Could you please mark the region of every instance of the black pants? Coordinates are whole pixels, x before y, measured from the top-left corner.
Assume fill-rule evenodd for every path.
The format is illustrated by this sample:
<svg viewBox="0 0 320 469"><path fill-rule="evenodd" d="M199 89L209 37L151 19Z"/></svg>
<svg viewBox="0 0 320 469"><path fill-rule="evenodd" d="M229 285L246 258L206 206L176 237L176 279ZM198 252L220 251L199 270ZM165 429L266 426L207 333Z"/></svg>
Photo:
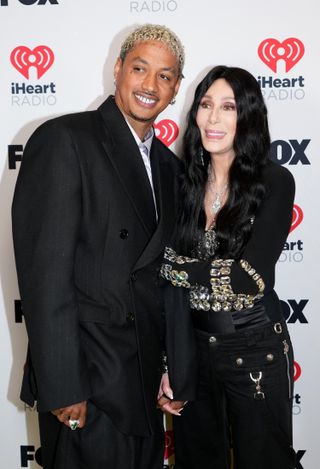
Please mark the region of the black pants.
<svg viewBox="0 0 320 469"><path fill-rule="evenodd" d="M176 464L175 469L226 469L231 467L229 447L233 448L234 469L293 469L295 465L294 460L295 454L292 448L292 420L293 356L290 340L285 323L269 324L230 334L211 334L196 330L200 366L199 387L199 397L197 401L188 403L182 413L182 417L174 417L174 429Z"/></svg>
<svg viewBox="0 0 320 469"><path fill-rule="evenodd" d="M120 432L106 414L89 401L88 405L86 426L82 429L72 430L62 424L50 413L39 414L40 432L42 449L43 469L163 469L164 448L163 415L159 410L159 424L152 436L148 437L142 437L126 435Z"/></svg>

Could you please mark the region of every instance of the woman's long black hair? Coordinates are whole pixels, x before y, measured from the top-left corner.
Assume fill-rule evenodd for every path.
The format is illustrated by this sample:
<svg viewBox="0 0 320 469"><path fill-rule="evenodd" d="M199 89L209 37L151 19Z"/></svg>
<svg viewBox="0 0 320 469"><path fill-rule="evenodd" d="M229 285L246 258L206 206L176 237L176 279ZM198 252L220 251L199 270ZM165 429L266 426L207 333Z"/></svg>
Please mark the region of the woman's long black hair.
<svg viewBox="0 0 320 469"><path fill-rule="evenodd" d="M191 255L194 248L203 236L206 220L203 204L208 174L208 165L210 161L210 154L202 147L200 132L196 122L196 116L202 98L208 89L216 80L221 78L225 79L233 91L236 103L237 117L237 124L234 145L235 156L229 171L229 196L225 204L217 215L215 228L218 245L216 252L217 257L238 259L251 232L252 222L265 194L265 189L262 179L262 169L267 163L270 146L270 138L266 108L258 82L249 72L241 68L222 66L215 66L205 77L196 88L194 100L187 118L187 127L184 137L184 151L183 158L185 170L182 186L182 207L177 232L178 248L181 254Z"/></svg>

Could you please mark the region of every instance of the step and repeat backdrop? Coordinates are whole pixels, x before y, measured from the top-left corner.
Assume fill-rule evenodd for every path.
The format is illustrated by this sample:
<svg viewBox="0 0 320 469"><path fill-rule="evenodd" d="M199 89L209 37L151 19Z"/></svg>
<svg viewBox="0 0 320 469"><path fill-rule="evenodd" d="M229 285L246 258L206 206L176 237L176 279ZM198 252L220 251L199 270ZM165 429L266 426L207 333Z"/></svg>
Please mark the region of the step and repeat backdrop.
<svg viewBox="0 0 320 469"><path fill-rule="evenodd" d="M0 248L1 261L0 330L1 370L0 374L1 442L0 466L7 469L41 468L41 459L36 412L19 401L19 392L27 342L16 277L12 245L10 211L14 187L27 139L39 124L57 115L96 108L113 90L113 67L121 42L133 27L146 22L165 24L178 34L185 46L186 54L185 76L175 105L168 108L158 119L155 126L157 136L176 153L180 153L186 114L192 100L195 86L212 66L220 64L239 66L247 69L256 76L268 105L272 139L271 158L291 171L295 177L297 188L291 231L277 266L277 288L295 348L294 436L295 448L298 454L297 469L316 469L320 467L319 447L320 345L320 299L318 283L318 262L320 138L319 126L320 92L320 48L319 25L320 9L318 0L257 2L253 0L218 2L211 0L108 0L0 0L0 96L1 110L0 143L1 169L0 192L1 221ZM173 450L171 427L168 422L164 467L171 466Z"/></svg>

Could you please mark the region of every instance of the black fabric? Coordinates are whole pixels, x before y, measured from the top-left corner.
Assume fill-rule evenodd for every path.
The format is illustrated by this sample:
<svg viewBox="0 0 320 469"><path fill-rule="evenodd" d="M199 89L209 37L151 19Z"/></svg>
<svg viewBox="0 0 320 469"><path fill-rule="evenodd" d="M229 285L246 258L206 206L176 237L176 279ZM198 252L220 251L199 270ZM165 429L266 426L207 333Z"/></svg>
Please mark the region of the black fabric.
<svg viewBox="0 0 320 469"><path fill-rule="evenodd" d="M150 185L138 146L122 114L115 103L114 97L110 96L98 110L63 116L47 121L33 133L26 145L17 181L12 209L14 246L21 299L29 341L29 351L20 397L30 405L37 401L38 411L44 413L90 399L96 406L103 410L121 434L139 437L147 437L154 433L158 423L156 401L161 375L161 361L164 337L163 310L158 274L165 244L169 243L177 214L180 162L160 140L154 137L151 149L151 158L153 162L156 195L160 217L156 226L153 200ZM51 458L51 428L49 436L42 431L42 448L46 461Z"/></svg>
<svg viewBox="0 0 320 469"><path fill-rule="evenodd" d="M229 469L229 427L232 435L236 469L294 469L294 452L292 448L292 401L291 397L293 360L290 340L284 322L282 335L275 334L273 323L283 322L280 302L274 288L276 263L281 253L291 225L295 186L291 173L286 169L270 161L266 167L263 176L266 187L266 195L253 223L250 237L241 255L263 279L265 286L262 299L252 309L236 311L199 311L194 309L191 314L187 298L191 289L170 284L164 289L167 327L167 346L169 373L175 399L190 401L182 412L182 417L174 418L176 469ZM184 271L190 286L205 286L211 294L211 259L188 263L179 258L176 263L172 260L165 259L164 264L171 264L173 270ZM237 295L256 295L259 289L253 278L242 267L238 259L233 261L229 277L232 290ZM248 373L262 370L264 399L260 401L254 399L255 386ZM285 354L283 339L290 345L290 356ZM237 366L237 358L243 359L243 366ZM197 331L196 326L211 333ZM268 362L267 355L275 357ZM199 375L195 378L194 373L197 368ZM195 393L197 383L199 392Z"/></svg>
<svg viewBox="0 0 320 469"><path fill-rule="evenodd" d="M174 429L176 464L174 469L231 469L229 448L233 448L234 468L239 469L293 469L295 456L292 446L292 398L293 376L293 357L291 344L285 323L281 323L282 333L277 334L273 324L267 325L244 331L231 334L217 334L213 335L200 331L196 332L199 361L199 386L197 400L187 404L182 412L182 416L174 419ZM258 372L263 373L260 382L265 399L255 399L256 386L249 376L251 372L255 378ZM284 340L289 347L288 354L284 354ZM267 359L272 354L272 361Z"/></svg>
<svg viewBox="0 0 320 469"><path fill-rule="evenodd" d="M43 454L43 466L47 469L158 469L163 467L164 444L163 421L163 415L161 411L157 411L157 419L153 435L145 437L130 436L119 432L105 412L98 408L90 401L88 402L87 423L83 429L71 430L66 426L59 423L51 413L39 413L39 420L40 431L46 450Z"/></svg>
<svg viewBox="0 0 320 469"><path fill-rule="evenodd" d="M266 300L262 299L268 316L272 321L279 321L282 317L277 298L273 291L275 280L275 266L283 248L291 226L293 211L293 206L295 187L293 176L287 169L270 161L264 171L263 177L266 185L266 194L261 206L254 220L250 237L240 257L247 261L263 279L265 286L264 293ZM173 269L186 271L188 275L188 282L192 285L202 285L211 289L211 279L210 272L212 259L189 263L171 262L165 259L164 263L171 264ZM230 283L234 293L256 295L259 288L253 278L242 267L239 260L234 261L231 268Z"/></svg>
<svg viewBox="0 0 320 469"><path fill-rule="evenodd" d="M257 302L252 308L243 309L239 311L233 311L228 314L224 311L218 311L213 313L212 311L201 311L191 310L193 326L197 329L202 331L222 334L235 332L244 328L247 330L253 327L271 322L266 314L265 309L261 302Z"/></svg>
<svg viewBox="0 0 320 469"><path fill-rule="evenodd" d="M283 320L279 298L274 289L274 275L276 263L283 247L291 225L295 186L293 177L288 170L270 161L265 169L264 178L267 189L265 199L254 221L251 236L244 250L242 258L248 261L259 274L265 283L264 297L259 301L265 311L266 317L275 322ZM164 291L166 306L167 336L167 349L171 383L178 384L173 389L175 396L183 396L182 400L192 400L194 395L194 370L197 366L195 357L197 353L194 342L189 340L191 332L188 328L193 326L189 318L190 308L186 300L190 290L182 287L175 287L168 283ZM190 263L172 264L174 269L187 271L190 285L205 285L211 290L210 278L211 260ZM233 262L230 277L232 290L238 294L256 294L258 290L256 283L244 270L238 262ZM217 312L210 310L208 315L217 315L207 320L216 323L217 329L211 328L214 333L224 328L227 332L233 332L234 326L231 313L223 311ZM232 313L240 327L241 317L241 311ZM191 391L188 397L186 390ZM185 290L185 294L181 294L181 290ZM186 373L180 372L181 367ZM167 259L163 263L170 263ZM175 376L176 371L180 376ZM190 364L186 363L190 359ZM197 311L192 312L196 315Z"/></svg>
<svg viewBox="0 0 320 469"><path fill-rule="evenodd" d="M166 312L166 326L167 330L166 337L166 346L167 360L169 364L169 368L170 384L174 391L174 399L184 401L196 398L197 382L197 357L196 346L190 311L188 292L184 289L178 289L172 288L169 284L163 288L164 304L164 308Z"/></svg>

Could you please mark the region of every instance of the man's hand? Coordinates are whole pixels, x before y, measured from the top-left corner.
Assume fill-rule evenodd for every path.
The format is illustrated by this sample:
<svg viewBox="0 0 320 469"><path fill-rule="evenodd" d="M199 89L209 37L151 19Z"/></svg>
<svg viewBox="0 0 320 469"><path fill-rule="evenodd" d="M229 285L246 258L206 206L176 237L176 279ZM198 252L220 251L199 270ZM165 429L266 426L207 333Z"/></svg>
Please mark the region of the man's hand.
<svg viewBox="0 0 320 469"><path fill-rule="evenodd" d="M79 420L79 424L76 428L83 428L85 424L86 418L87 409L87 405L86 401L82 401L84 402L77 403L64 408L61 408L51 411L53 415L55 415L60 422L63 423L70 428L70 420Z"/></svg>
<svg viewBox="0 0 320 469"><path fill-rule="evenodd" d="M183 401L177 401L173 400L173 392L170 386L169 376L168 373L164 373L161 380L158 395L158 405L163 412L167 412L173 415L180 416L184 406L187 403Z"/></svg>

